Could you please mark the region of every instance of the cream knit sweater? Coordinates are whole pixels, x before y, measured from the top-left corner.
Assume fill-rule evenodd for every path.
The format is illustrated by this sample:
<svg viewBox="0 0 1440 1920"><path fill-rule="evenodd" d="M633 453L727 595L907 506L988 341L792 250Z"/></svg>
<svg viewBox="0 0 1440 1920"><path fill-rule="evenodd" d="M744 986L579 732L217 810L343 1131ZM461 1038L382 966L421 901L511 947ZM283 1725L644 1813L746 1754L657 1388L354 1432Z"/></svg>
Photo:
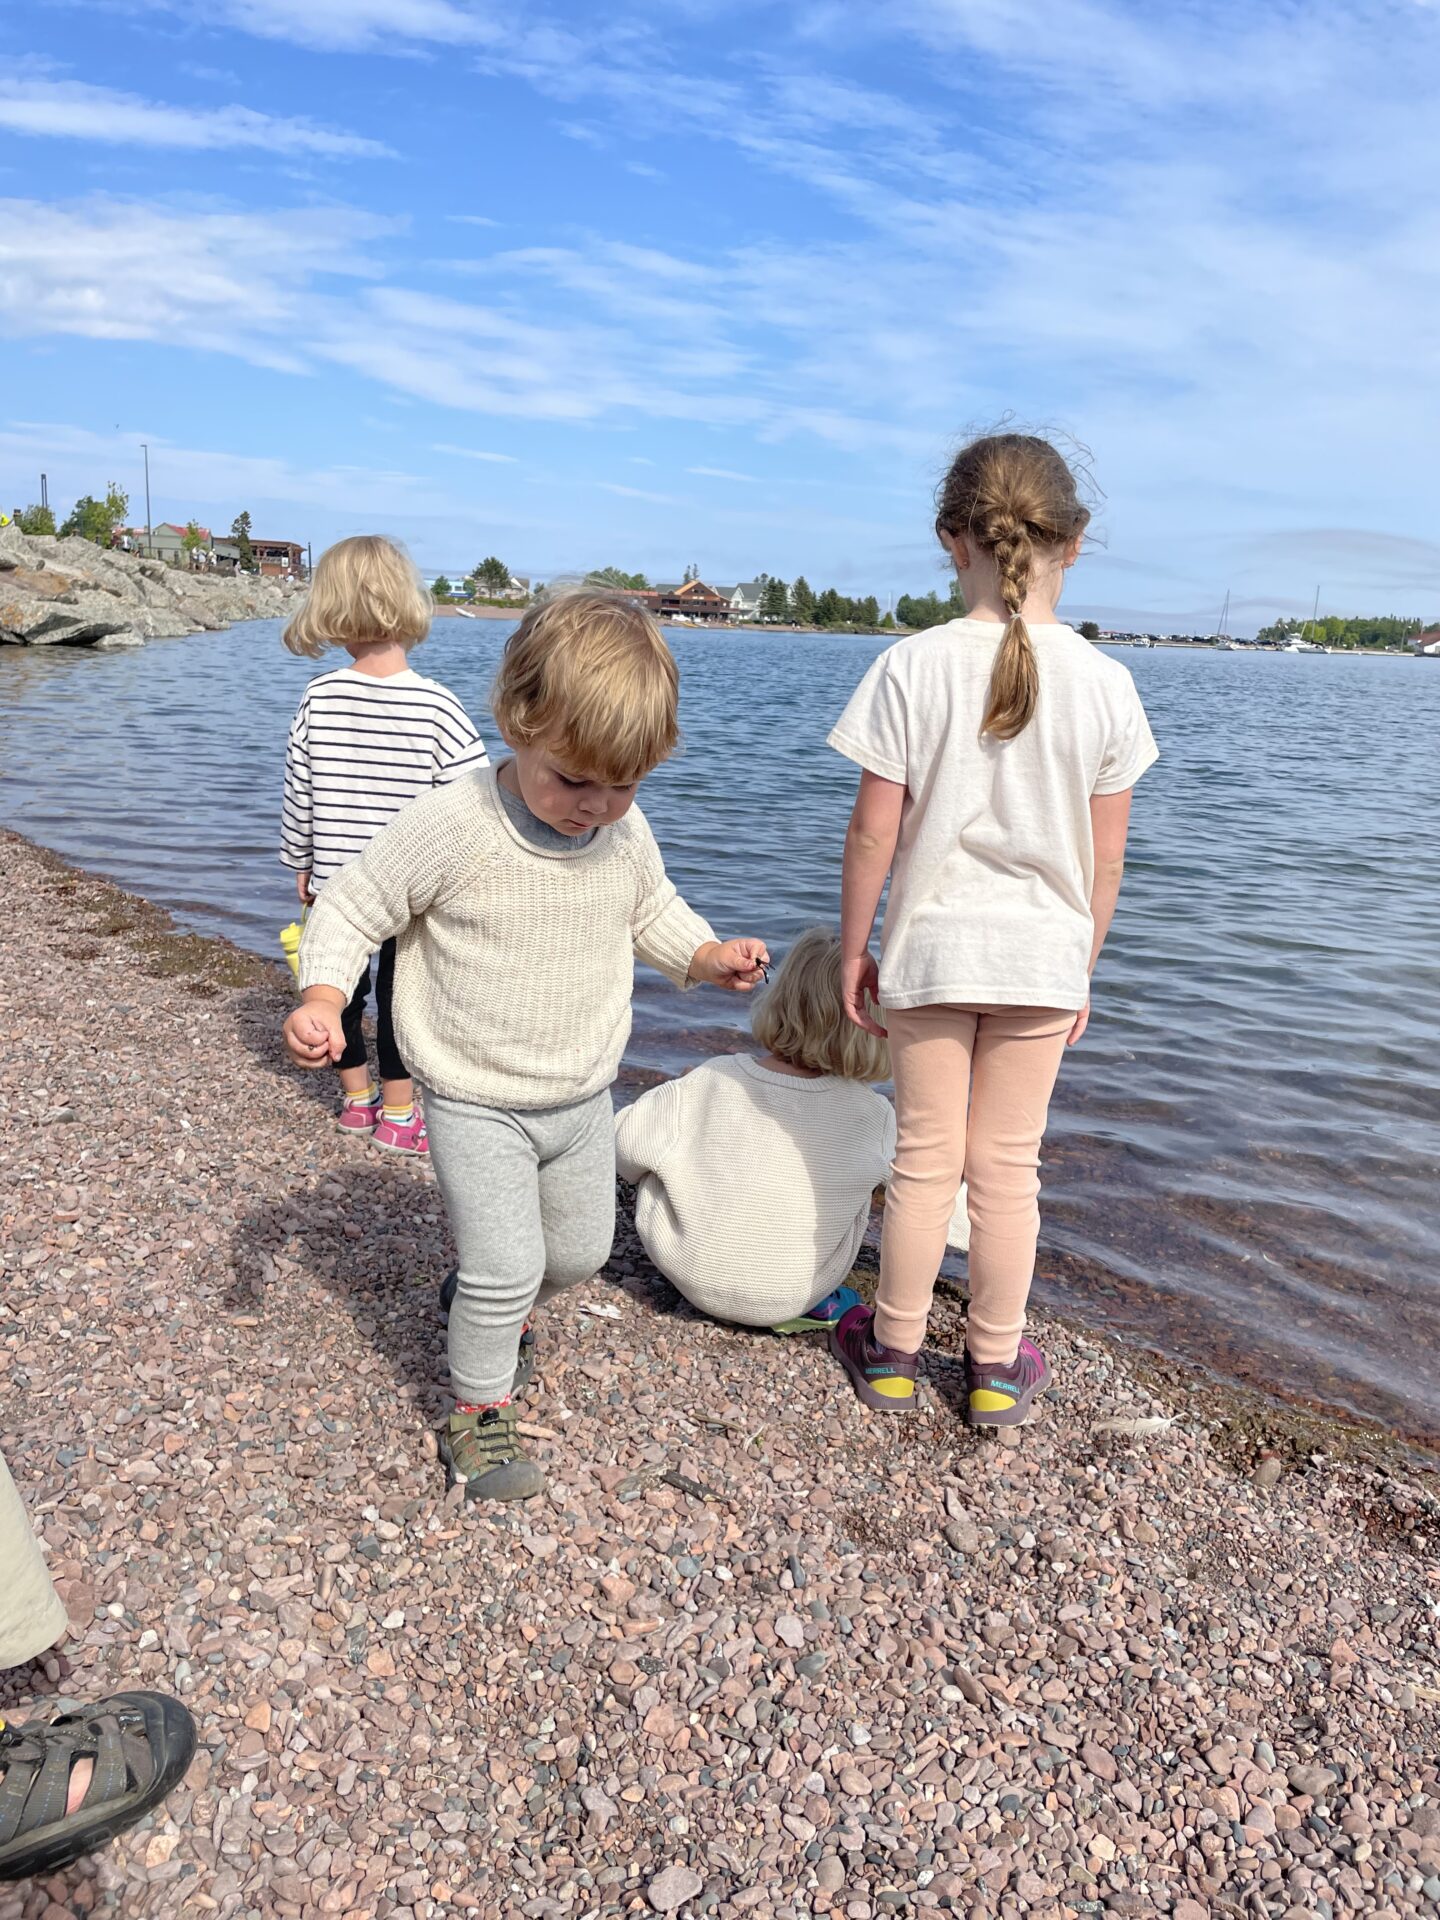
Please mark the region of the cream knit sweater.
<svg viewBox="0 0 1440 1920"><path fill-rule="evenodd" d="M897 1132L890 1102L864 1084L835 1077L806 1079L765 1068L754 1058L738 1056L714 1060L647 1093L616 1120L620 1177L638 1184L635 1224L650 1258L692 1304L710 1316L744 1325L767 1326L798 1315L847 1278L864 1237L873 1190L887 1180Z"/></svg>
<svg viewBox="0 0 1440 1920"><path fill-rule="evenodd" d="M390 937L398 939L393 1008L398 1045L418 1082L446 1098L505 1109L541 1109L584 1100L612 1082L629 1036L635 955L683 986L693 954L715 934L676 894L644 815L635 807L579 849L541 849L523 838L498 798L495 770L488 768L416 799L324 888L310 916L299 955L301 988L324 984L350 995L371 953Z"/></svg>

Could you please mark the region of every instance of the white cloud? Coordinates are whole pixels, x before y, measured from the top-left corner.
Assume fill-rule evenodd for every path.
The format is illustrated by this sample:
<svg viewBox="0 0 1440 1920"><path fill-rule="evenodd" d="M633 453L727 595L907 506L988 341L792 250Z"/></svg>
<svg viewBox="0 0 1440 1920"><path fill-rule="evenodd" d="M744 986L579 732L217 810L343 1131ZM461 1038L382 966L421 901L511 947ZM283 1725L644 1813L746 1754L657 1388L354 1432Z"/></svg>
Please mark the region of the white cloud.
<svg viewBox="0 0 1440 1920"><path fill-rule="evenodd" d="M294 43L321 50L352 51L373 47L392 49L411 43L456 47L485 47L504 37L490 6L466 4L464 0L221 0L213 15L257 36Z"/></svg>
<svg viewBox="0 0 1440 1920"><path fill-rule="evenodd" d="M517 464L516 456L447 443L434 443L431 447L431 451L445 455L463 458L479 462L501 464Z"/></svg>
<svg viewBox="0 0 1440 1920"><path fill-rule="evenodd" d="M28 136L99 140L113 146L130 145L198 151L253 147L274 154L337 158L392 157L392 150L378 141L317 126L305 120L278 118L243 106L181 107L145 100L139 96L77 82L14 73L0 76L0 128Z"/></svg>
<svg viewBox="0 0 1440 1920"><path fill-rule="evenodd" d="M706 466L690 466L685 471L692 475L745 484L758 484L754 476L730 470Z"/></svg>
<svg viewBox="0 0 1440 1920"><path fill-rule="evenodd" d="M267 507L343 508L355 514L381 515L402 505L414 512L446 504L446 497L429 480L400 469L338 464L307 467L278 456L252 456L231 451L180 446L155 433L101 433L65 424L11 420L0 424L0 463L48 472L52 497L64 500L95 488L97 477L130 479L133 511L135 497L134 476L142 472L141 440L149 442L153 508L157 520L172 512L235 501L230 517L248 502Z"/></svg>
<svg viewBox="0 0 1440 1920"><path fill-rule="evenodd" d="M277 219L273 213L181 212L141 203L102 199L74 206L0 199L0 331L16 336L78 335L96 339L164 340L168 345L233 354L274 369L299 372L308 364L305 339L316 284L331 276L364 277L375 270L360 247L394 230L391 223L343 209L301 207Z"/></svg>
<svg viewBox="0 0 1440 1920"><path fill-rule="evenodd" d="M622 484L610 482L597 482L600 489L612 495L654 504L669 505L681 504L674 496L635 488Z"/></svg>

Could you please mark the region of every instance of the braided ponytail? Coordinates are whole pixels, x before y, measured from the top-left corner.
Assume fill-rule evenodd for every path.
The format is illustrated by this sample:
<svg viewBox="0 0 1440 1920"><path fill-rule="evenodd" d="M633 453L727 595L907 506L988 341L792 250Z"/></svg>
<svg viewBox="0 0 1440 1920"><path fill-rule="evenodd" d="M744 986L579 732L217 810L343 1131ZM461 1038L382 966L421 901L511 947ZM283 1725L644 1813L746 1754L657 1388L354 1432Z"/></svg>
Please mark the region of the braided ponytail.
<svg viewBox="0 0 1440 1920"><path fill-rule="evenodd" d="M993 669L981 732L1002 740L1014 739L1034 716L1039 696L1039 673L1034 648L1021 612L1033 570L1033 547L1029 529L1022 524L1002 533L990 544L999 568L1002 597L1010 614Z"/></svg>
<svg viewBox="0 0 1440 1920"><path fill-rule="evenodd" d="M1059 453L1048 443L1031 435L991 435L974 442L957 456L941 488L936 521L937 533L970 538L994 556L999 572L1002 597L1010 616L994 663L981 733L1005 742L1019 735L1034 716L1041 691L1038 661L1022 612L1035 567L1036 551L1066 544L1085 528L1090 513L1078 500L1074 478Z"/></svg>

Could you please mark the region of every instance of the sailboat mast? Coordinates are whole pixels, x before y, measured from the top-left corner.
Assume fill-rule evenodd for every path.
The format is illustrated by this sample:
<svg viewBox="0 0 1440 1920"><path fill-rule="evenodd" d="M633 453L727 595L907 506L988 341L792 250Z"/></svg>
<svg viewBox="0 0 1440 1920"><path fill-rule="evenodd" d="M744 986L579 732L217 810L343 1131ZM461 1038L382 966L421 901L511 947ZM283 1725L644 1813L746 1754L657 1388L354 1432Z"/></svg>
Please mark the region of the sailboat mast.
<svg viewBox="0 0 1440 1920"><path fill-rule="evenodd" d="M1312 615L1302 628L1300 637L1302 641L1306 639L1310 629L1318 621L1318 604L1320 589L1317 584Z"/></svg>

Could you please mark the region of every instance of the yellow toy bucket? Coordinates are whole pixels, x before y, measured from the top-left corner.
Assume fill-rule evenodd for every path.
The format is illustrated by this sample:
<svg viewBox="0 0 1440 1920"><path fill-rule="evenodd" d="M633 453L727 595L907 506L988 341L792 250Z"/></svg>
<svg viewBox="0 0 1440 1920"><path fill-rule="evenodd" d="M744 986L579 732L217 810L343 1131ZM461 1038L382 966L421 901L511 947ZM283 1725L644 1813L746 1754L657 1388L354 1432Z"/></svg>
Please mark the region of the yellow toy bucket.
<svg viewBox="0 0 1440 1920"><path fill-rule="evenodd" d="M298 987L299 977L298 956L308 910L303 911L300 922L293 922L280 930L279 942L287 963Z"/></svg>

